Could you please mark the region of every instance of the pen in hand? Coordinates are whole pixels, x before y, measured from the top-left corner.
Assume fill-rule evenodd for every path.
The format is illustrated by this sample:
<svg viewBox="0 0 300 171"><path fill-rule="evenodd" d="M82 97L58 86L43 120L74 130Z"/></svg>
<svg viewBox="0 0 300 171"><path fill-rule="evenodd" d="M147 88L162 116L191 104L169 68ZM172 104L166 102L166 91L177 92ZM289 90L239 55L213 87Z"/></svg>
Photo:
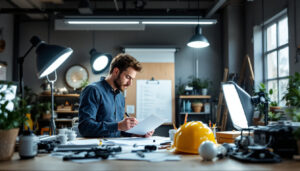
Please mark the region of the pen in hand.
<svg viewBox="0 0 300 171"><path fill-rule="evenodd" d="M127 117L130 117L128 113L126 111L125 114Z"/></svg>

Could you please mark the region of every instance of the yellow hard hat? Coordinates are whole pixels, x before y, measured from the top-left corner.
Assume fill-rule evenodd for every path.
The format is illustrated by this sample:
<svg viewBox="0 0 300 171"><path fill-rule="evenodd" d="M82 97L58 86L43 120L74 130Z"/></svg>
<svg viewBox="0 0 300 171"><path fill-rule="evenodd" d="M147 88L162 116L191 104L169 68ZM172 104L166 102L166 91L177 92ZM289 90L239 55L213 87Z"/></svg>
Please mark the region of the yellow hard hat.
<svg viewBox="0 0 300 171"><path fill-rule="evenodd" d="M190 153L194 154L198 154L198 149L202 142L209 140L215 143L216 144L215 138L213 133L211 129L205 125L200 121L191 121L193 122L188 122L184 124L179 128L175 134L173 148L175 148L176 152Z"/></svg>

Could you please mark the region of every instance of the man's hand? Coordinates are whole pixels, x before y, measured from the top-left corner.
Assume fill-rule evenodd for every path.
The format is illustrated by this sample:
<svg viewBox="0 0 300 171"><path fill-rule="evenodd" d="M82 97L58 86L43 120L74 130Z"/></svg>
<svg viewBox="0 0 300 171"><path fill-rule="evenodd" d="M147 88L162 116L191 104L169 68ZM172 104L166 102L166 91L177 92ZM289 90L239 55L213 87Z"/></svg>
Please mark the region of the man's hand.
<svg viewBox="0 0 300 171"><path fill-rule="evenodd" d="M128 118L124 118L122 121L118 122L118 130L121 131L126 131L132 128L136 125L138 124L138 122L135 118L131 117L126 117Z"/></svg>
<svg viewBox="0 0 300 171"><path fill-rule="evenodd" d="M151 131L144 135L145 138L151 137L154 133L154 130Z"/></svg>
<svg viewBox="0 0 300 171"><path fill-rule="evenodd" d="M132 137L142 137L147 138L152 136L155 130L153 130L149 132L144 135L142 135L132 134Z"/></svg>

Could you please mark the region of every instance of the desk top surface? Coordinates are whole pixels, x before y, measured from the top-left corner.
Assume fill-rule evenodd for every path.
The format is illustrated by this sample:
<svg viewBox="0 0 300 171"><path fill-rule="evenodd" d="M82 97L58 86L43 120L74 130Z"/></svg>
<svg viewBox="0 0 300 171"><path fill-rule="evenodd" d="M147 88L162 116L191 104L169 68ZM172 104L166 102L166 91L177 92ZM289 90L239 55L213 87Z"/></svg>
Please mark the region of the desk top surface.
<svg viewBox="0 0 300 171"><path fill-rule="evenodd" d="M44 154L40 154L36 157L34 159L20 160L18 153L15 153L12 160L8 161L0 162L0 170L36 170L40 171L45 170L78 170L82 171L93 170L120 170L124 171L129 170L153 171L160 170L169 170L167 171L180 170L184 171L191 170L300 170L300 161L289 160L285 160L280 163L270 164L254 164L244 163L228 158L212 161L201 161L200 156L198 155L182 155L181 161L152 162L142 161L133 161L111 160L107 160L89 163L82 164L71 162L65 162L61 159L49 156Z"/></svg>

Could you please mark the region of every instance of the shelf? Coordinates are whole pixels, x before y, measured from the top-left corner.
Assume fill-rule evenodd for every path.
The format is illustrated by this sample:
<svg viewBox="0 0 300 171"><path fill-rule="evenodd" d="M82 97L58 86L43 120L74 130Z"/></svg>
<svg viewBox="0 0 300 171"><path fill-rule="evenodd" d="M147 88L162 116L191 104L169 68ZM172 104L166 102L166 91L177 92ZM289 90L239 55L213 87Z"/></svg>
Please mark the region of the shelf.
<svg viewBox="0 0 300 171"><path fill-rule="evenodd" d="M55 97L80 97L80 94L54 94ZM49 97L52 95L50 94L40 94L40 96L45 97Z"/></svg>
<svg viewBox="0 0 300 171"><path fill-rule="evenodd" d="M178 114L182 115L186 115L184 114L188 113L188 115L207 115L211 113L205 112L181 112Z"/></svg>
<svg viewBox="0 0 300 171"><path fill-rule="evenodd" d="M209 99L212 97L209 95L180 95L179 98L182 99Z"/></svg>
<svg viewBox="0 0 300 171"><path fill-rule="evenodd" d="M73 120L74 119L62 118L56 118L55 121L58 122L72 122Z"/></svg>
<svg viewBox="0 0 300 171"><path fill-rule="evenodd" d="M78 114L78 111L57 111L56 109L55 113L64 114Z"/></svg>

